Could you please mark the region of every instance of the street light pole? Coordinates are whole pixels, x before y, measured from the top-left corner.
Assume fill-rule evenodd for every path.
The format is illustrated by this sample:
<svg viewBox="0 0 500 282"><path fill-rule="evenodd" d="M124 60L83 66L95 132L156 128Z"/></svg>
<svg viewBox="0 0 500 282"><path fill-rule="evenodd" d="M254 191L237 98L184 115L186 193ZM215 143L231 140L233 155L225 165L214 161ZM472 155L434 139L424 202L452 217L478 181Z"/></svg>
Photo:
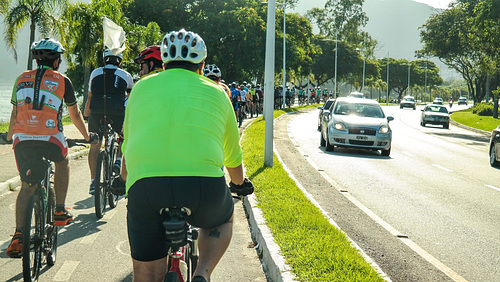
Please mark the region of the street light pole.
<svg viewBox="0 0 500 282"><path fill-rule="evenodd" d="M389 91L390 93L389 88L390 90L389 85L389 53L388 51L387 58L387 92L386 103L388 106L389 100Z"/></svg>
<svg viewBox="0 0 500 282"><path fill-rule="evenodd" d="M283 110L285 109L286 103L286 99L285 95L286 91L286 9L286 0L283 0L283 94L282 92L283 100Z"/></svg>
<svg viewBox="0 0 500 282"><path fill-rule="evenodd" d="M273 167L273 121L274 97L272 94L274 91L274 79L275 57L275 10L276 0L268 0L267 28L266 37L265 71L264 92L264 106L265 128L265 139L264 164L269 167Z"/></svg>
<svg viewBox="0 0 500 282"><path fill-rule="evenodd" d="M362 83L361 92L363 91L365 82L365 77L366 61L366 43L364 40L363 45L363 72Z"/></svg>
<svg viewBox="0 0 500 282"><path fill-rule="evenodd" d="M337 59L338 41L338 31L336 28L335 39L335 64L334 81L334 85L335 89L334 98L337 98L338 93L337 90L338 90L337 83L337 64L338 60Z"/></svg>
<svg viewBox="0 0 500 282"><path fill-rule="evenodd" d="M407 95L409 96L411 94L410 91L410 73L411 65L409 61L408 64L408 88Z"/></svg>

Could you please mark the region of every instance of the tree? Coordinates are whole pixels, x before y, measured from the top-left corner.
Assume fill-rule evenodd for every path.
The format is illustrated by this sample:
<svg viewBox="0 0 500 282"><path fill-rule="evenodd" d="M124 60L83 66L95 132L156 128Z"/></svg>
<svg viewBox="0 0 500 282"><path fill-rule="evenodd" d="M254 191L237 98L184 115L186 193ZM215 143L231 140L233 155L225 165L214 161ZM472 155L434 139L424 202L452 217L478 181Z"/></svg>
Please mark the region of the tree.
<svg viewBox="0 0 500 282"><path fill-rule="evenodd" d="M381 67L381 78L383 81L387 81L387 65L389 62L389 94L392 90L398 94L397 100L400 101L404 93L408 87L408 65L410 65L410 85L427 86L427 89L432 89L443 83L443 79L439 76L439 70L435 64L431 61L421 60L409 62L403 59L399 59L389 58L380 60L379 63Z"/></svg>
<svg viewBox="0 0 500 282"><path fill-rule="evenodd" d="M93 68L103 64L102 59L102 53L104 49L103 42L103 34L102 21L104 14L119 25L123 25L120 3L116 0L94 0L89 4L81 3L69 4L65 10L63 16L64 28L61 32L63 36L62 41L67 50L66 57L69 67L67 73L72 80L76 91L84 94L84 104L87 96L90 73Z"/></svg>
<svg viewBox="0 0 500 282"><path fill-rule="evenodd" d="M484 61L485 57L478 47L480 44L474 36L472 23L474 16L474 10L480 1L464 0L460 0L451 8L446 10L440 14L432 16L420 29L421 40L424 44L424 48L416 53L419 57L434 56L439 58L443 63L459 72L467 82L468 88L475 102L481 101L485 95L487 75L484 68Z"/></svg>
<svg viewBox="0 0 500 282"><path fill-rule="evenodd" d="M5 39L7 45L13 52L14 58L17 63L18 55L16 49L18 32L28 21L30 25L30 40L29 44L30 48L35 39L35 35L36 29L40 30L43 35L48 35L57 25L58 21L54 12L63 7L66 1L64 0L18 0L13 3L9 0L2 0L0 7L0 12L5 15L4 21L6 25ZM31 51L29 51L27 69L32 69L33 63Z"/></svg>

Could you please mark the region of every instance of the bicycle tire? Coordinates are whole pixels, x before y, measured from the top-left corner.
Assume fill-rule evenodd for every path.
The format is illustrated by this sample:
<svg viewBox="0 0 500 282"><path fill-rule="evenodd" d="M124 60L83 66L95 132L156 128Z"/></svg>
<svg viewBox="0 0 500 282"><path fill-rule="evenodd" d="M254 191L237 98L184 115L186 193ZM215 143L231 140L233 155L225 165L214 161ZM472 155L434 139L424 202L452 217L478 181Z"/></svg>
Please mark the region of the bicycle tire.
<svg viewBox="0 0 500 282"><path fill-rule="evenodd" d="M165 277L164 281L167 282L179 282L178 274L175 272L168 272Z"/></svg>
<svg viewBox="0 0 500 282"><path fill-rule="evenodd" d="M22 238L23 246L23 253L22 260L24 281L37 281L40 273L42 258L42 242L43 238L42 229L42 217L39 197L36 193L30 197L27 203L24 221L24 226Z"/></svg>
<svg viewBox="0 0 500 282"><path fill-rule="evenodd" d="M46 256L47 264L52 267L55 264L57 255L57 242L58 228L55 224L54 214L55 212L55 192L53 188L53 184L49 179L48 184L49 184L47 189L48 193L47 210L47 219L46 223L47 229L46 228L47 238L47 244L46 248L47 252ZM52 173L48 174L52 176Z"/></svg>
<svg viewBox="0 0 500 282"><path fill-rule="evenodd" d="M188 280L186 281L191 281L194 276L194 273L197 267L198 261L198 256L194 256L193 253L193 242L190 242L190 243L186 245L185 250L184 257L188 267Z"/></svg>
<svg viewBox="0 0 500 282"><path fill-rule="evenodd" d="M115 138L113 138L110 144L110 149L111 157L109 163L109 172L110 176L108 178L110 181L115 175L115 174L112 169L113 166L116 160L119 148ZM111 190L111 189L106 189L107 193L108 203L110 207L111 208L115 208L117 205L118 198L119 196L113 194ZM110 186L106 187L110 188Z"/></svg>
<svg viewBox="0 0 500 282"><path fill-rule="evenodd" d="M107 194L106 196L107 186L109 183L108 179L109 175L107 172L108 170L108 160L107 162L108 156L105 150L103 150L99 153L98 160L96 170L96 174L94 182L95 184L95 190L94 197L96 217L100 219L104 216L105 212Z"/></svg>

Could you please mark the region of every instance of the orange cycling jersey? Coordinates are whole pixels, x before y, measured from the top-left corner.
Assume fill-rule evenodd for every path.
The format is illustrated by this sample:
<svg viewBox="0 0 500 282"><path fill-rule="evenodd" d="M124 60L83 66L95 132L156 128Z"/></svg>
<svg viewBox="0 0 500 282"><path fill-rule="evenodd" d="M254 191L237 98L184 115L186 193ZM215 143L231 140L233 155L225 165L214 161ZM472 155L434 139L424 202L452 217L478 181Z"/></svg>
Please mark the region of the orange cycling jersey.
<svg viewBox="0 0 500 282"><path fill-rule="evenodd" d="M72 105L76 103L72 86L70 80L63 75L47 67L42 66L37 69L27 71L19 76L14 87L11 103L17 106L17 115L13 129L15 133L23 133L29 135L54 135L62 131L62 127L61 118L63 97L67 105Z"/></svg>

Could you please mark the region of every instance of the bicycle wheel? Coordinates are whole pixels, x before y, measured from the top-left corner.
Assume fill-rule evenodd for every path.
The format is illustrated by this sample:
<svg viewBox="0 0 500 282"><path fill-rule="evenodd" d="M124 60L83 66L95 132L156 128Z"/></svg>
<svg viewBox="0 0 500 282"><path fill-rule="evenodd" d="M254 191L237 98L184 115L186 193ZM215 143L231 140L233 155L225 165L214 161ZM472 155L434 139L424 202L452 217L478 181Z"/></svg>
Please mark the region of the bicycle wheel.
<svg viewBox="0 0 500 282"><path fill-rule="evenodd" d="M238 123L239 127L241 127L243 120L243 115L242 110L240 107L238 110Z"/></svg>
<svg viewBox="0 0 500 282"><path fill-rule="evenodd" d="M52 266L56 263L57 247L57 240L58 230L57 225L56 227L54 223L55 203L55 193L53 187L52 188L53 183L49 181L48 189L47 220L46 219L47 227L46 232L47 236L46 257L48 266Z"/></svg>
<svg viewBox="0 0 500 282"><path fill-rule="evenodd" d="M109 165L108 156L105 150L102 150L99 154L96 172L95 181L94 179L95 187L95 192L94 196L96 217L101 218L104 216L105 212L107 193L106 195L107 187L109 183L109 175L108 170L109 172L108 163Z"/></svg>
<svg viewBox="0 0 500 282"><path fill-rule="evenodd" d="M198 256L194 256L193 253L193 247L192 242L191 242L184 247L184 261L186 262L187 266L187 280L185 281L191 281L194 275L193 275L196 269L198 261Z"/></svg>
<svg viewBox="0 0 500 282"><path fill-rule="evenodd" d="M110 177L107 179L113 179L111 178L115 176L115 174L112 169L111 169L116 160L119 149L119 143L118 145L115 139L113 139L110 146L111 158L109 164L110 171L109 169ZM107 193L107 198L110 208L115 208L117 205L118 197L120 196L114 195L111 191L111 189L106 189ZM110 187L109 185L108 188Z"/></svg>
<svg viewBox="0 0 500 282"><path fill-rule="evenodd" d="M23 254L22 258L23 270L23 275L24 281L35 281L38 279L40 272L42 260L42 253L43 231L41 209L39 196L36 193L29 198L26 208L26 211L24 221L23 235L22 239L23 245Z"/></svg>

